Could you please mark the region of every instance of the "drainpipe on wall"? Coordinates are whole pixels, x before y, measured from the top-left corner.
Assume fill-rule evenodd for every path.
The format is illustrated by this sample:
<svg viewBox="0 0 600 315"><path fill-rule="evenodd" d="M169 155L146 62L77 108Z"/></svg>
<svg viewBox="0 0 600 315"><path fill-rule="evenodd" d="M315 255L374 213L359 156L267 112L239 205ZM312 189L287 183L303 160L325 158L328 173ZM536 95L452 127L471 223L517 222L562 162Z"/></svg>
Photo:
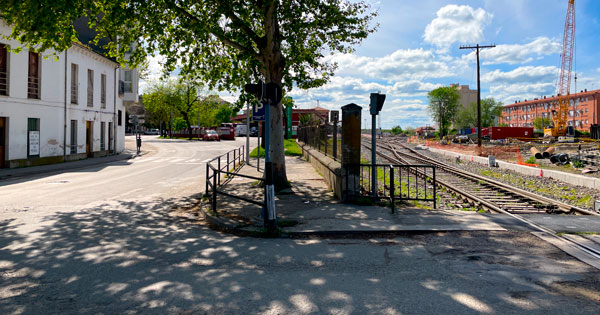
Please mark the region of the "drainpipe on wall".
<svg viewBox="0 0 600 315"><path fill-rule="evenodd" d="M117 74L119 67L117 67L119 66L115 67L114 76L114 90L113 94L114 98L113 107L114 105L113 116L113 154L116 154L117 150L117 131L118 123L117 112L116 101L118 92L119 84L117 80Z"/></svg>
<svg viewBox="0 0 600 315"><path fill-rule="evenodd" d="M66 157L67 151L66 143L67 133L67 96L68 90L67 86L68 64L68 50L69 49L65 50L65 56L64 60L65 64L64 83L65 87L64 88L64 120L63 141L63 159L67 158Z"/></svg>

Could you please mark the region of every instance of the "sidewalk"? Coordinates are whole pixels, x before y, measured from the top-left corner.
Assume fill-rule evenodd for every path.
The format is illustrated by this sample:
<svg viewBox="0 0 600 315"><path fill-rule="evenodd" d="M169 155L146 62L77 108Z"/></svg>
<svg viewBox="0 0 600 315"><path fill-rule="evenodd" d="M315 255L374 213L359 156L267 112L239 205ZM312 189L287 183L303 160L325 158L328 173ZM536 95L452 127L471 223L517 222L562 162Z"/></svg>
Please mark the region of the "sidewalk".
<svg viewBox="0 0 600 315"><path fill-rule="evenodd" d="M287 176L292 185L292 191L276 194L276 210L279 224L283 233L290 235L310 235L419 232L434 231L507 231L490 218L474 212L467 212L405 208L398 208L396 214L391 214L390 208L375 206L362 206L339 203L328 189L321 175L317 173L311 165L300 157L286 157ZM207 220L218 229L250 233L262 230L263 224L260 207L232 198L218 195L217 216L210 214L208 201L203 209L206 213ZM259 201L263 197L263 190L257 182L240 177L236 177L223 187L230 193ZM245 165L239 173L258 177L263 176L256 169L256 162L252 160L254 167Z"/></svg>
<svg viewBox="0 0 600 315"><path fill-rule="evenodd" d="M113 162L127 160L136 157L135 151L126 150L119 154L95 158L88 158L82 160L37 166L8 169L0 169L0 180L14 179L19 178L61 172L75 169L79 169Z"/></svg>

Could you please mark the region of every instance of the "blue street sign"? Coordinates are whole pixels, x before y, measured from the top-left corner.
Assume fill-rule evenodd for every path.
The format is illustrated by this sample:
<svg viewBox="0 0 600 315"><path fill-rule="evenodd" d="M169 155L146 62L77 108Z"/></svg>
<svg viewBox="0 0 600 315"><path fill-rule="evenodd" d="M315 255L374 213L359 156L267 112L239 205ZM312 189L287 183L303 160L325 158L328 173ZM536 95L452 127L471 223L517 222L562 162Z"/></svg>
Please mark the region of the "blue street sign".
<svg viewBox="0 0 600 315"><path fill-rule="evenodd" d="M253 107L253 120L256 121L264 121L265 119L265 105L262 103L258 104L260 105L254 106Z"/></svg>

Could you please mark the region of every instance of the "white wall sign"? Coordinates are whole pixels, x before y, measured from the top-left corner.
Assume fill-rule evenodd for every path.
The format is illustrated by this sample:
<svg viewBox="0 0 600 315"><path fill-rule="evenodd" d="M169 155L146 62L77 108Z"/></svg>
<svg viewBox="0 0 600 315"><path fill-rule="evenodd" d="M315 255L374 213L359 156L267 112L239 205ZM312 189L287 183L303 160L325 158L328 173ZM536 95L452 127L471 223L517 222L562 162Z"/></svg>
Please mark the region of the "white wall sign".
<svg viewBox="0 0 600 315"><path fill-rule="evenodd" d="M39 155L40 153L40 132L38 131L29 131L29 155Z"/></svg>

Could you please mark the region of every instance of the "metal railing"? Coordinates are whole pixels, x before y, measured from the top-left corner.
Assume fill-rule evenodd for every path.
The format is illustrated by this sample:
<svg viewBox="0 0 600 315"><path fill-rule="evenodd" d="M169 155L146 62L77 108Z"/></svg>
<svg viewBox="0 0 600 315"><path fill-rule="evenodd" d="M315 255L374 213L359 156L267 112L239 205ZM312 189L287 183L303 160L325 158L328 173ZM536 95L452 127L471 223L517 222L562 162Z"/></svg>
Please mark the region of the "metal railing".
<svg viewBox="0 0 600 315"><path fill-rule="evenodd" d="M228 152L214 158L207 163L206 168L206 179L205 196L208 196L211 200L211 209L217 214L217 196L219 194L264 207L264 199L261 201L257 201L244 197L235 195L224 191L221 188L236 176L260 181L264 178L255 177L238 173L239 171L245 163L245 146L242 146L237 149Z"/></svg>
<svg viewBox="0 0 600 315"><path fill-rule="evenodd" d="M337 161L341 160L341 138L340 129L337 125L331 124L323 124L319 125L298 127L297 134L298 140L314 148Z"/></svg>
<svg viewBox="0 0 600 315"><path fill-rule="evenodd" d="M396 201L429 201L433 202L433 209L437 209L436 171L435 166L429 165L419 165L361 164L358 166L354 166L359 168L359 176L350 176L349 171L353 167L346 167L346 177L347 177L345 190L351 192L350 187L359 187L360 191L358 196L372 198L378 200L389 199L391 205L392 213L395 213L395 205ZM374 197L371 190L371 173L375 166L377 174L377 190Z"/></svg>

